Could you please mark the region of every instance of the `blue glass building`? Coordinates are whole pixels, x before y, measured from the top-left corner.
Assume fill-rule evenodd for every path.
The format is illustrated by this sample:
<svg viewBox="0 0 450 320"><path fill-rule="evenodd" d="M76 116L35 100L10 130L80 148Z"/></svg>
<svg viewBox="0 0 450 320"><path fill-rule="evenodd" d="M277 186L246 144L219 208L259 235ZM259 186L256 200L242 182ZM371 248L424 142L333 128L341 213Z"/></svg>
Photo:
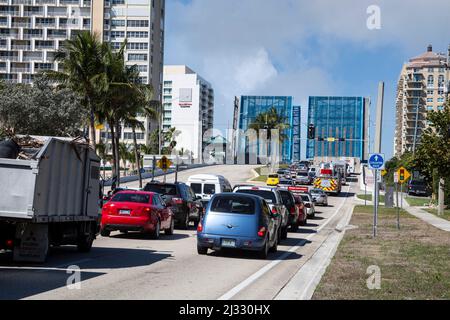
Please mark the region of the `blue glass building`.
<svg viewBox="0 0 450 320"><path fill-rule="evenodd" d="M308 123L315 125L316 140L307 140L306 158L311 159L318 157L355 157L365 161L367 156L368 120L370 103L368 98L360 97L319 97L315 96L309 98Z"/></svg>
<svg viewBox="0 0 450 320"><path fill-rule="evenodd" d="M238 115L238 129L245 131L249 128L250 124L254 121L258 114L268 111L270 108L275 107L278 113L283 115L290 127L284 133L287 138L283 142L281 150L282 162L290 162L292 159L292 131L293 117L292 96L241 96ZM242 151L242 145L246 142L239 138L238 139Z"/></svg>
<svg viewBox="0 0 450 320"><path fill-rule="evenodd" d="M292 161L298 161L302 160L301 157L301 127L302 129L301 122L301 107L299 106L293 106L293 112L292 116L293 120L292 127Z"/></svg>

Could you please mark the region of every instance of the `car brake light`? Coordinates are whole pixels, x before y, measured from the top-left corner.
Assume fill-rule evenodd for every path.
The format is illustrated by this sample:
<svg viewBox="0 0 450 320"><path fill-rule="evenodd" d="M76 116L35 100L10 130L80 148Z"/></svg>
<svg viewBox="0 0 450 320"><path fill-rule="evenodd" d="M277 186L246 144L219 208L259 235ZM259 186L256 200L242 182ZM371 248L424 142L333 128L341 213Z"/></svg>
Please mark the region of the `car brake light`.
<svg viewBox="0 0 450 320"><path fill-rule="evenodd" d="M272 214L277 214L278 212L276 208L277 207L272 207L272 211L271 209Z"/></svg>
<svg viewBox="0 0 450 320"><path fill-rule="evenodd" d="M257 187L252 187L251 190L259 190L259 188Z"/></svg>
<svg viewBox="0 0 450 320"><path fill-rule="evenodd" d="M257 234L258 234L259 237L264 237L266 232L266 228L264 227L260 227L260 228Z"/></svg>
<svg viewBox="0 0 450 320"><path fill-rule="evenodd" d="M203 230L203 226L201 222L199 222L197 226L197 232L202 232Z"/></svg>
<svg viewBox="0 0 450 320"><path fill-rule="evenodd" d="M178 205L183 203L183 199L179 198L173 198L172 201L173 203Z"/></svg>
<svg viewBox="0 0 450 320"><path fill-rule="evenodd" d="M6 241L6 247L8 248L12 248L14 243L13 240L10 239Z"/></svg>
<svg viewBox="0 0 450 320"><path fill-rule="evenodd" d="M151 213L151 208L147 207L145 207L143 211L145 212L143 213Z"/></svg>

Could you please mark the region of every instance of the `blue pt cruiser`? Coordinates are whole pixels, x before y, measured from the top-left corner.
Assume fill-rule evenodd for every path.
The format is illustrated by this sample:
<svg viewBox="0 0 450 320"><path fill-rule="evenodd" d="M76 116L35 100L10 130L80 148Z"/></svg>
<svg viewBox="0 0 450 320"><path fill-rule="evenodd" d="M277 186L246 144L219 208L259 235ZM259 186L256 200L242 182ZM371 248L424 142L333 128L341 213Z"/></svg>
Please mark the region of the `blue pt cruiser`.
<svg viewBox="0 0 450 320"><path fill-rule="evenodd" d="M208 249L219 250L226 248L257 251L260 258L266 259L269 251L276 252L278 243L280 229L279 220L276 214L272 213L266 201L261 197L249 194L229 193L221 193L212 197L203 220L199 224L197 230L197 250L199 254L204 255L208 253Z"/></svg>

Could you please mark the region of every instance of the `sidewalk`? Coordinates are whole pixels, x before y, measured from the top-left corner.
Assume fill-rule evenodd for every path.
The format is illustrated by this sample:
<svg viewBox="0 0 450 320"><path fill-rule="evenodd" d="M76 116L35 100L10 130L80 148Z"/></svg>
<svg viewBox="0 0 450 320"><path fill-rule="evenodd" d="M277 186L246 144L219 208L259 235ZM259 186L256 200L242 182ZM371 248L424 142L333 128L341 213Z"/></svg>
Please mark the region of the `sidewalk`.
<svg viewBox="0 0 450 320"><path fill-rule="evenodd" d="M440 218L432 214L427 212L420 207L416 207L410 206L406 200L404 193L402 196L403 198L403 207L407 212L416 217L428 223L441 230L445 231L450 232L450 221Z"/></svg>

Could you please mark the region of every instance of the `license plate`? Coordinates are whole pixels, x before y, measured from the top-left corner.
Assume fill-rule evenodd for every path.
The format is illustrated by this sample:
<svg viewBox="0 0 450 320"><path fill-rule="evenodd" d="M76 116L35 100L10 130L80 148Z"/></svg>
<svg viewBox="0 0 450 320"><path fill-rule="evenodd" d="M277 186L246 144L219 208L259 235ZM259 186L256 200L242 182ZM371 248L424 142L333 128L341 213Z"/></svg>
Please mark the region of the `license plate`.
<svg viewBox="0 0 450 320"><path fill-rule="evenodd" d="M124 215L130 215L131 211L129 210L119 210L119 214Z"/></svg>
<svg viewBox="0 0 450 320"><path fill-rule="evenodd" d="M225 247L232 248L236 247L236 241L231 239L222 239L222 247Z"/></svg>

